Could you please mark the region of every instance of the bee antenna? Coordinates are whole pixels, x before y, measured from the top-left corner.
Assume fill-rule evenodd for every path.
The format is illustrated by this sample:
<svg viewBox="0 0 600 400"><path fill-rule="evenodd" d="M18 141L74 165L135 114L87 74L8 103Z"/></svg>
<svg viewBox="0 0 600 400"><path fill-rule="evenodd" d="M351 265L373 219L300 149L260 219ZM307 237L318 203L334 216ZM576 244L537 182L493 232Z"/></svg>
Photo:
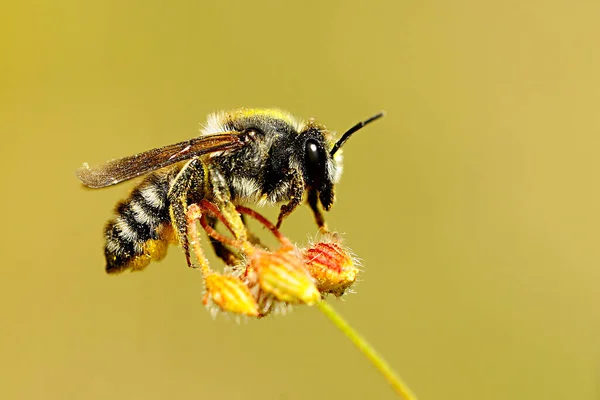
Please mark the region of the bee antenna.
<svg viewBox="0 0 600 400"><path fill-rule="evenodd" d="M359 130L368 124L384 116L386 112L382 111L377 114L365 120L358 123L345 132L340 139L336 142L331 151L329 155L333 157L334 155L349 138L352 134Z"/></svg>

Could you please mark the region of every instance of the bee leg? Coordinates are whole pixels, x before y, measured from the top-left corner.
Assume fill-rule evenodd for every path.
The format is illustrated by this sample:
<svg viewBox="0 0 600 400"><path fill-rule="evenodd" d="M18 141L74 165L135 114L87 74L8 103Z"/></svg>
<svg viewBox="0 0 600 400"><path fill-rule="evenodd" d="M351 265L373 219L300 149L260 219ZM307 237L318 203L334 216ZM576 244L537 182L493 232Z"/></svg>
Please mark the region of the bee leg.
<svg viewBox="0 0 600 400"><path fill-rule="evenodd" d="M282 206L281 206L276 227L278 230L281 226L283 221L287 216L291 214L293 210L299 206L302 202L302 198L304 193L305 188L303 182L299 178L295 177L291 183L291 187L290 192L292 193L290 201Z"/></svg>
<svg viewBox="0 0 600 400"><path fill-rule="evenodd" d="M247 236L248 234L248 239L252 244L266 249L267 248L260 240L260 238L250 231L248 228L246 215L242 214L241 216L242 222L246 228Z"/></svg>
<svg viewBox="0 0 600 400"><path fill-rule="evenodd" d="M316 222L321 232L327 232L327 228L325 220L323 215L318 205L318 193L315 189L311 189L308 194L308 202L310 207L313 212Z"/></svg>
<svg viewBox="0 0 600 400"><path fill-rule="evenodd" d="M233 266L240 264L242 260L239 252L233 251L230 247L211 237L209 237L212 246L216 255L224 261L226 265ZM248 230L246 216L242 214L241 218L247 232L248 241L252 244L266 249L267 247L261 243L259 238ZM216 218L212 217L208 217L208 222L211 227L215 228L218 222Z"/></svg>
<svg viewBox="0 0 600 400"><path fill-rule="evenodd" d="M205 184L206 171L202 161L198 158L194 158L184 165L175 178L168 192L169 208L170 215L178 241L184 252L188 266L193 267L191 259L187 231L187 216L188 202L191 198L194 201L203 196ZM193 186L195 196L191 196L190 190ZM206 260L197 260L201 263L206 263Z"/></svg>
<svg viewBox="0 0 600 400"><path fill-rule="evenodd" d="M234 266L240 263L241 259L239 255L235 252L231 250L228 246L213 238L209 236L209 239L216 255L224 261L226 265ZM208 215L208 222L210 226L214 229L216 227L218 220L214 217Z"/></svg>
<svg viewBox="0 0 600 400"><path fill-rule="evenodd" d="M223 215L225 217L234 233L235 238L239 240L246 241L247 237L246 227L243 222L233 203L231 201L229 187L221 172L213 164L207 168L209 168L209 174L212 187L212 194L214 201Z"/></svg>

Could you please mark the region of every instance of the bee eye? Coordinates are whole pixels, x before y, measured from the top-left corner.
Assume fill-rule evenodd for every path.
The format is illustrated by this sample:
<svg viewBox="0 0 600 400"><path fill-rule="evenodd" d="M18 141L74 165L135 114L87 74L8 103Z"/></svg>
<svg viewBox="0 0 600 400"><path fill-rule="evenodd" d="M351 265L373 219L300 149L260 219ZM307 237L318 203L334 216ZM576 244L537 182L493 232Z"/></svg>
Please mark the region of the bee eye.
<svg viewBox="0 0 600 400"><path fill-rule="evenodd" d="M319 188L325 177L326 156L324 150L316 140L312 139L307 139L305 146L305 162L310 185L315 188Z"/></svg>

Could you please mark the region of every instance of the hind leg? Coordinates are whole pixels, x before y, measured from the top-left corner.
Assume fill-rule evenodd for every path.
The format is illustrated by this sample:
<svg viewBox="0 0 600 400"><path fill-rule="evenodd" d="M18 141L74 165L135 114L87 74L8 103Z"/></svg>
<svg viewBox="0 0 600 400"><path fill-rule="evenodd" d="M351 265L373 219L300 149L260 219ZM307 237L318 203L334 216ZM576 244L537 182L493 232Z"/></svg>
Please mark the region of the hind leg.
<svg viewBox="0 0 600 400"><path fill-rule="evenodd" d="M187 226L187 213L190 200L197 201L204 197L206 185L207 173L206 167L199 158L193 158L180 170L172 183L168 193L169 207L170 216L175 232L178 241L184 252L188 266L193 267L190 254ZM206 263L206 260L197 260L201 263Z"/></svg>

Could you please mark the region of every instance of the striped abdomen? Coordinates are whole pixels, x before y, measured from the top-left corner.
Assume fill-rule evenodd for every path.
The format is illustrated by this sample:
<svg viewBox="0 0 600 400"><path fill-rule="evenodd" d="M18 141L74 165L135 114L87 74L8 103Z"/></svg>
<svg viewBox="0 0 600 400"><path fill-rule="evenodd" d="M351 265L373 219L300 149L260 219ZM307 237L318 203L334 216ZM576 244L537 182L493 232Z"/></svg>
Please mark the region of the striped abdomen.
<svg viewBox="0 0 600 400"><path fill-rule="evenodd" d="M128 198L118 204L116 208L116 218L108 222L105 231L105 244L106 272L111 273L120 272L126 269L141 270L153 260L161 260L166 254L168 244L175 241L170 222L169 214L168 193L172 174L155 173L148 176L139 186L134 189Z"/></svg>

